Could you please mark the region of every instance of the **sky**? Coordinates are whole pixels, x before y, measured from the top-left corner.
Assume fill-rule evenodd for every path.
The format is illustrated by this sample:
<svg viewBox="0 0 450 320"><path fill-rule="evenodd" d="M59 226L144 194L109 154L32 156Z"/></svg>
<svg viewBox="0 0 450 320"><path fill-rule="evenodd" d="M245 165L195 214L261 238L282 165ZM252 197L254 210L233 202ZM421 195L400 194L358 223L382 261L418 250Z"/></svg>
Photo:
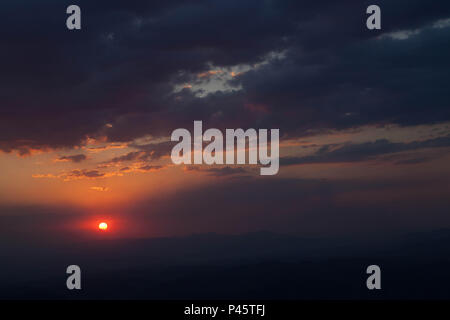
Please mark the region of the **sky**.
<svg viewBox="0 0 450 320"><path fill-rule="evenodd" d="M0 169L0 238L10 243L34 240L65 241L88 238L145 238L179 236L201 233L240 234L259 230L319 237L334 236L382 236L389 233L432 230L450 227L450 93L450 3L446 1L405 0L377 1L382 13L382 30L366 29L368 1L226 0L179 1L75 1L81 7L82 30L68 30L65 25L67 1L15 1L2 1L0 13ZM170 159L172 131L180 127L193 131L194 120L202 120L204 128L280 129L280 172L274 176L259 176L259 165L174 165ZM98 233L97 226L100 221L108 221L108 233Z"/></svg>

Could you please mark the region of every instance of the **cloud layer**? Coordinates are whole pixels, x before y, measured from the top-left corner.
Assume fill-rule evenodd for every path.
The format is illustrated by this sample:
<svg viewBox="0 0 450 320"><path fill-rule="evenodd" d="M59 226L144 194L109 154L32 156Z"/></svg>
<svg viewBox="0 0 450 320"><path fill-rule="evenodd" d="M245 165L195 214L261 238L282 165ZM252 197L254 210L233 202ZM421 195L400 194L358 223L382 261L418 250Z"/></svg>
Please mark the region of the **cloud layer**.
<svg viewBox="0 0 450 320"><path fill-rule="evenodd" d="M46 149L82 145L88 137L106 137L107 141L124 142L147 135L166 137L177 127L190 127L193 120L202 120L210 127L278 127L284 135L299 136L323 130L351 128L367 124L393 123L403 125L432 123L450 120L449 74L450 28L445 22L450 16L450 4L446 1L379 1L383 16L382 32L365 29L367 3L355 0L342 2L322 1L318 4L307 1L181 1L152 1L146 4L139 1L78 1L82 11L82 31L68 31L65 27L65 8L71 3L48 1L29 3L18 1L5 3L0 18L4 50L0 53L1 83L0 149L8 152L16 149L24 155L32 149ZM211 77L228 73L233 75L222 84L235 90L221 90L221 83L207 84ZM207 91L199 95L198 87L188 85L201 80ZM391 37L397 31L405 36ZM181 91L173 90L178 86L185 86Z"/></svg>

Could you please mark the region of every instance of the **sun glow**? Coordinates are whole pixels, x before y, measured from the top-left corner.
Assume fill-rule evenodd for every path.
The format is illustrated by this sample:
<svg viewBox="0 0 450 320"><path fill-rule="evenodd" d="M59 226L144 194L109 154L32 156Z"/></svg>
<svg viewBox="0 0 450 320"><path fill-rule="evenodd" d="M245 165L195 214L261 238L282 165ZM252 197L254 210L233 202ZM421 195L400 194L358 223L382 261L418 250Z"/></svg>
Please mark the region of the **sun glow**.
<svg viewBox="0 0 450 320"><path fill-rule="evenodd" d="M105 231L108 227L107 223L103 222L101 222L98 227L99 229L104 231L104 229Z"/></svg>

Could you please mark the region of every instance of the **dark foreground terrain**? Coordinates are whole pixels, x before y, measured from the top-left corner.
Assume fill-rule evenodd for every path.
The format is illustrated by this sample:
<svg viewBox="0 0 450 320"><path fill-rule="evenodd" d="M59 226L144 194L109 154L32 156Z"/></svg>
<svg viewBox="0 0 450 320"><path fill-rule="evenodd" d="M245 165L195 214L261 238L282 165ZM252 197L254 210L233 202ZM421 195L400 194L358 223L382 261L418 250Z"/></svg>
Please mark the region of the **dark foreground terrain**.
<svg viewBox="0 0 450 320"><path fill-rule="evenodd" d="M409 235L382 241L353 242L348 239L308 239L292 236L261 232L236 236L209 234L178 238L163 238L139 240L106 240L92 243L29 245L26 250L17 250L12 247L2 247L0 298L5 299L450 299L450 231L443 230L434 232ZM69 291L66 287L66 267L72 264L80 265L82 272L82 290ZM372 264L380 265L382 273L382 290L369 291L366 287L366 267Z"/></svg>

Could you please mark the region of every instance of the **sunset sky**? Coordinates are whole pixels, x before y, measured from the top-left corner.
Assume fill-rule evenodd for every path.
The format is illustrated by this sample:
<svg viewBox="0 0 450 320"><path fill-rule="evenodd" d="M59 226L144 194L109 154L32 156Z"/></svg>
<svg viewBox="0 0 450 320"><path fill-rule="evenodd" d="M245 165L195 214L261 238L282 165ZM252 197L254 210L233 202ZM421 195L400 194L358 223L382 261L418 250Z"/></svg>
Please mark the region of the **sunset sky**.
<svg viewBox="0 0 450 320"><path fill-rule="evenodd" d="M66 8L71 1L43 1L8 1L1 4L0 97L0 228L2 238L12 242L27 239L70 239L105 236L96 230L99 222L108 221L108 237L121 238L176 236L211 232L233 234L264 230L309 236L370 235L450 227L450 93L450 1L376 1L382 9L382 30L367 30L366 23L368 1L272 1L268 0L184 1L76 1L82 12L82 30L69 31L65 26ZM172 131L178 127L193 131L193 120L202 120L204 128L280 128L280 172L274 176L259 176L259 165L229 166L174 166L170 159Z"/></svg>

